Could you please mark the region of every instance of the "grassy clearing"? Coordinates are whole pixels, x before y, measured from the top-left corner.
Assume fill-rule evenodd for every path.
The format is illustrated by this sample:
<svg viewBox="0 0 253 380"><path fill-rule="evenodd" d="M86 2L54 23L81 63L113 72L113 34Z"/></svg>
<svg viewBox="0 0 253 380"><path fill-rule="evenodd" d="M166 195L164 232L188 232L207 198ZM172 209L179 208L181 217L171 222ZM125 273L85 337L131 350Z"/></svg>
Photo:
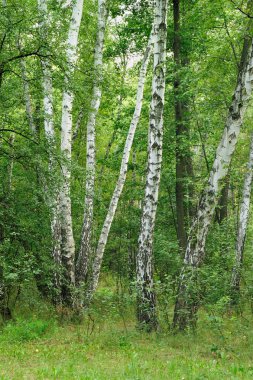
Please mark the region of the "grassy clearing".
<svg viewBox="0 0 253 380"><path fill-rule="evenodd" d="M20 320L6 327L0 335L0 379L65 379L108 380L171 379L175 380L234 379L253 379L252 357L253 353L253 339L252 320L240 320L234 317L227 317L221 331L221 321L213 321L203 316L197 335L181 335L173 336L168 333L148 334L136 331L133 320L127 320L126 325L118 318L99 318L94 323L88 319L80 325L66 324L62 327L54 320Z"/></svg>

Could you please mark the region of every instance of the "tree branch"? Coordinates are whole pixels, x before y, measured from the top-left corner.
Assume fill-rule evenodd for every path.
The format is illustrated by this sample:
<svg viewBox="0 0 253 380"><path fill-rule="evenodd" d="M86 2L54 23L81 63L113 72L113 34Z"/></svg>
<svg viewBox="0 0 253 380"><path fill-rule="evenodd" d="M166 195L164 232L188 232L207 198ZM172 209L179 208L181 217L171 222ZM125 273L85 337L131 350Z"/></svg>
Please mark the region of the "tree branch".
<svg viewBox="0 0 253 380"><path fill-rule="evenodd" d="M38 145L40 144L36 141L32 139L26 135L20 132L10 128L0 128L0 132L12 132L17 134L36 144L37 145Z"/></svg>
<svg viewBox="0 0 253 380"><path fill-rule="evenodd" d="M230 0L237 10L238 10L243 14L248 17L248 18L253 19L253 15L251 15L238 6L237 5L234 0Z"/></svg>

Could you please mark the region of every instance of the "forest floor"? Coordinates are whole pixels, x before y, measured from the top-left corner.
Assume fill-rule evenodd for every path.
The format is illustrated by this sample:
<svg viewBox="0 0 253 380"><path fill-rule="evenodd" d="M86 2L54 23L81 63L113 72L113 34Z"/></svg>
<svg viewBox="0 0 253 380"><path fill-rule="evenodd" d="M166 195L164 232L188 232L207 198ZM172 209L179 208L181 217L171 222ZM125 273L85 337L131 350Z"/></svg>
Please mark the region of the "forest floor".
<svg viewBox="0 0 253 380"><path fill-rule="evenodd" d="M19 301L15 308L14 321L0 327L0 380L31 379L82 380L218 380L253 379L253 316L250 308L246 309L240 314L230 314L220 310L201 311L197 331L174 335L169 331L167 319L172 320L172 308L163 313L160 309L160 331L150 334L137 330L134 315L134 293L131 297L125 292L119 296L109 278L97 292L95 302L82 322L74 321L68 310L55 310L51 305L41 299L33 284L21 293Z"/></svg>
<svg viewBox="0 0 253 380"><path fill-rule="evenodd" d="M0 379L46 379L125 380L147 380L164 379L168 380L241 379L253 379L253 338L252 315L246 318L226 316L225 321L221 318L208 319L202 318L199 324L199 328L196 334L176 335L164 332L149 334L137 331L133 320L125 320L107 315L89 318L80 324L62 323L50 317L46 319L38 319L35 314L32 319L19 319L7 325L0 333Z"/></svg>

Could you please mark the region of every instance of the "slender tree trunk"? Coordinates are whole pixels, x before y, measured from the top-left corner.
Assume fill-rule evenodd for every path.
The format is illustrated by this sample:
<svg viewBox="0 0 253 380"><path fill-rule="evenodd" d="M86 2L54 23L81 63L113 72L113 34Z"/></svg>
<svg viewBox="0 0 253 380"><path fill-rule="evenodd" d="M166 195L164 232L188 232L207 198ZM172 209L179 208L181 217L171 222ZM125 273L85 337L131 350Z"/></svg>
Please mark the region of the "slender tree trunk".
<svg viewBox="0 0 253 380"><path fill-rule="evenodd" d="M91 104L91 111L89 115L87 126L87 142L86 165L86 192L84 204L84 216L81 237L81 243L76 266L76 280L77 284L84 282L87 274L88 264L91 248L91 239L93 220L94 194L95 180L95 131L96 119L100 105L102 93L101 85L102 80L103 51L105 30L107 17L106 0L98 0L98 29L95 49L94 64L94 77L93 94Z"/></svg>
<svg viewBox="0 0 253 380"><path fill-rule="evenodd" d="M128 246L128 279L130 283L129 290L131 294L132 292L132 284L134 280L135 282L136 266L136 256L137 246L133 243L134 231L134 227L130 226L129 230L127 234ZM136 152L137 151L133 150L132 157L132 184L131 188L134 190L137 186L136 166L137 158ZM134 218L134 216L136 205L138 208L138 201L136 204L136 198L135 200L133 196L129 201L130 211L131 211L129 215L130 220Z"/></svg>
<svg viewBox="0 0 253 380"><path fill-rule="evenodd" d="M148 140L148 162L146 182L145 193L142 211L141 229L139 237L139 248L137 254L136 264L137 278L137 316L140 327L145 327L150 331L156 328L157 324L156 311L156 304L153 281L153 270L152 265L153 255L152 251L153 247L153 238L158 198L162 158L163 126L163 117L165 86L166 54L167 20L167 0L156 0L154 10L154 59L153 68L152 95L150 109L149 142Z"/></svg>
<svg viewBox="0 0 253 380"><path fill-rule="evenodd" d="M194 326L199 305L197 291L196 287L198 270L203 261L205 253L205 246L207 234L216 208L220 182L227 174L228 170L236 145L245 113L251 94L253 77L252 73L253 63L253 58L252 39L247 37L244 43L239 74L231 106L230 106L226 123L222 138L216 152L216 156L213 165L209 178L208 183L201 196L196 216L191 229L184 260L184 264L180 275L178 292L175 307L173 325L175 329L183 330L190 325Z"/></svg>
<svg viewBox="0 0 253 380"><path fill-rule="evenodd" d="M241 272L243 261L243 257L244 247L249 217L250 205L251 192L253 176L253 133L251 133L251 140L249 158L247 172L245 176L244 183L242 198L240 209L239 222L237 234L236 248L235 259L235 263L232 272L231 286L232 294L232 303L236 304L239 294L240 290Z"/></svg>
<svg viewBox="0 0 253 380"><path fill-rule="evenodd" d="M62 242L61 251L64 270L63 299L65 303L72 304L71 288L75 283L75 270L74 266L75 256L75 247L72 224L71 201L70 193L71 179L71 157L72 135L72 119L73 93L71 89L71 79L74 72L74 67L77 60L77 50L79 30L82 16L83 6L83 0L77 0L74 4L69 28L66 51L67 67L64 80L64 84L65 88L63 93L62 108L61 135L61 150L63 157L62 166L63 182L60 194L61 216L61 226Z"/></svg>
<svg viewBox="0 0 253 380"><path fill-rule="evenodd" d="M175 69L174 92L175 99L174 103L175 113L176 135L176 202L177 224L177 233L181 252L185 251L187 243L187 233L186 231L188 216L192 216L191 206L188 213L186 200L187 190L187 178L193 176L192 162L190 154L186 154L186 141L189 136L189 132L186 125L186 119L185 115L186 111L186 105L185 100L182 99L182 89L180 69L182 69L183 61L186 65L186 60L182 60L181 47L180 8L180 0L173 0L174 30L174 59ZM192 197L192 184L189 187L189 197Z"/></svg>
<svg viewBox="0 0 253 380"><path fill-rule="evenodd" d="M52 254L56 268L54 272L54 282L56 293L53 301L57 304L61 303L61 277L60 273L62 264L61 253L61 227L59 197L59 190L55 176L57 169L55 160L56 146L56 141L54 127L53 95L53 87L50 62L47 58L43 58L41 62L43 75L42 84L43 89L44 123L45 136L48 144L49 152L49 173L50 177L48 187L47 185L49 195L47 199L47 203L50 209L51 214L50 218L52 243ZM47 0L38 0L38 8L42 18L40 26L41 32L41 36L44 40L47 38L48 18Z"/></svg>
<svg viewBox="0 0 253 380"><path fill-rule="evenodd" d="M142 62L142 66L140 72L137 92L135 109L128 133L128 135L125 143L119 176L114 190L106 217L102 229L99 239L92 270L92 274L86 297L86 301L88 304L97 288L100 272L103 256L111 226L124 185L126 179L129 159L135 133L141 113L145 80L152 44L152 38L151 36Z"/></svg>
<svg viewBox="0 0 253 380"><path fill-rule="evenodd" d="M217 209L216 214L216 218L218 223L221 224L227 218L228 214L228 198L230 181L229 174L228 174L225 179L225 183L221 191L220 199L219 200Z"/></svg>
<svg viewBox="0 0 253 380"><path fill-rule="evenodd" d="M72 141L73 143L76 139L78 135L80 129L84 114L84 109L82 106L79 112L75 127L72 135Z"/></svg>
<svg viewBox="0 0 253 380"><path fill-rule="evenodd" d="M2 277L2 273L0 273L1 278L0 283L0 314L3 320L3 322L7 322L7 321L12 319L12 315L10 307L8 305L8 290L6 286L5 287L4 282L1 277ZM1 268L0 271L1 272L2 272Z"/></svg>

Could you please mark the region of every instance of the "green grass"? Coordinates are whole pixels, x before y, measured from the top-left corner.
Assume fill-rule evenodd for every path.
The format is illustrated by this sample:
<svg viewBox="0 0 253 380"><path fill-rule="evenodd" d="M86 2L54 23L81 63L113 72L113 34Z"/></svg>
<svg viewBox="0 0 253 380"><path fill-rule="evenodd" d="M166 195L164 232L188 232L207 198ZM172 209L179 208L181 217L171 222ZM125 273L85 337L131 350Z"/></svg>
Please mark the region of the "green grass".
<svg viewBox="0 0 253 380"><path fill-rule="evenodd" d="M168 333L147 334L136 330L134 321L128 320L124 322L118 317L101 316L94 319L94 324L89 318L80 325L67 324L60 326L53 319L46 322L42 320L20 320L5 327L0 335L0 379L47 379L124 380L153 380L160 379L170 380L239 379L253 379L253 340L252 317L248 316L248 320L227 316L225 322L220 319L210 319L202 316L197 334L179 335L174 336Z"/></svg>

